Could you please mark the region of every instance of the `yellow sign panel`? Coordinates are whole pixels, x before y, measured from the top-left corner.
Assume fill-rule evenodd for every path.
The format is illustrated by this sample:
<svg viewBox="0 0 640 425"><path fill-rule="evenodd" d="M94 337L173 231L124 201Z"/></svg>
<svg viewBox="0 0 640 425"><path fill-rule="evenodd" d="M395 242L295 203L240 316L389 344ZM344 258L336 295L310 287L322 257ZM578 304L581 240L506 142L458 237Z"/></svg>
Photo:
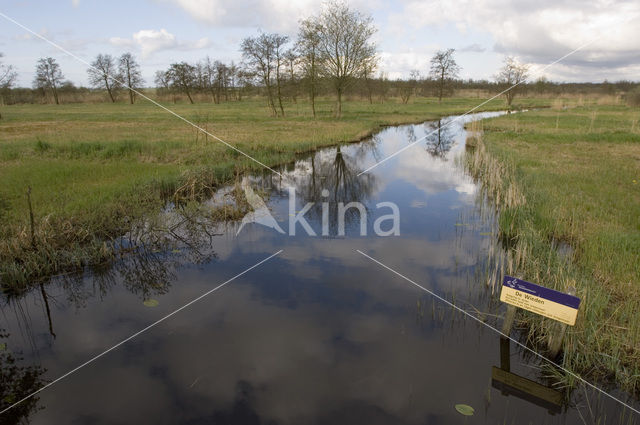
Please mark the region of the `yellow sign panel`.
<svg viewBox="0 0 640 425"><path fill-rule="evenodd" d="M544 316L572 326L575 325L578 309L547 299L516 289L503 285L500 297L500 301L510 304L516 307L524 309Z"/></svg>

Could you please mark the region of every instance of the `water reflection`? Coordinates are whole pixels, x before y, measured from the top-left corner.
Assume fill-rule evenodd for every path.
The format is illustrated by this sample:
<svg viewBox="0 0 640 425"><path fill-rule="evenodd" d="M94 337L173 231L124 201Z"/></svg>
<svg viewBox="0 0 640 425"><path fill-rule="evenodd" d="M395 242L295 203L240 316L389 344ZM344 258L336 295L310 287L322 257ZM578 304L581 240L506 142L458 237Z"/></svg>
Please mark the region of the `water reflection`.
<svg viewBox="0 0 640 425"><path fill-rule="evenodd" d="M433 156L445 160L449 152L454 145L456 133L450 123L451 119L441 119L433 122L425 123L425 131L429 134L426 139L426 151Z"/></svg>
<svg viewBox="0 0 640 425"><path fill-rule="evenodd" d="M45 370L39 366L32 366L26 365L19 353L15 353L11 351L11 347L7 342L9 334L0 329L0 410L22 399L42 387L45 383L43 376ZM12 424L29 423L30 417L42 408L38 406L39 397L36 396L18 405L10 411L6 412L2 415L2 424Z"/></svg>

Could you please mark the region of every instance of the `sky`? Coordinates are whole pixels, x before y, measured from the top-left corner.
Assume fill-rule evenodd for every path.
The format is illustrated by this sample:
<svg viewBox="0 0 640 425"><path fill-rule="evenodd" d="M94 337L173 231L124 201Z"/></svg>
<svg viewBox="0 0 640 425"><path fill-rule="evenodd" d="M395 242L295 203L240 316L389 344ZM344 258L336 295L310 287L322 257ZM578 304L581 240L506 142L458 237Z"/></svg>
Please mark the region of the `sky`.
<svg viewBox="0 0 640 425"><path fill-rule="evenodd" d="M492 80L507 55L530 65L530 78L534 81L542 77L561 82L595 82L625 80L640 81L640 0L534 0L465 0L461 1L401 0L348 0L349 6L371 16L377 31L374 37L380 60L379 71L391 79L408 77L411 70L419 70L422 75L428 75L430 58L440 49L455 48L455 59L461 67L460 77ZM299 20L318 13L322 7L321 1L303 0L0 0L1 13L68 50L89 63L101 52L118 56L128 50L138 58L147 85L152 85L154 72L178 61L196 62L208 56L217 61L241 63L239 47L243 38L265 32L277 32L295 38ZM44 42L0 15L0 50L4 55L4 63L13 65L19 73L18 86L31 86L37 58L53 56L60 64L64 77L78 85L88 85L87 65ZM549 66L575 49L580 50Z"/></svg>

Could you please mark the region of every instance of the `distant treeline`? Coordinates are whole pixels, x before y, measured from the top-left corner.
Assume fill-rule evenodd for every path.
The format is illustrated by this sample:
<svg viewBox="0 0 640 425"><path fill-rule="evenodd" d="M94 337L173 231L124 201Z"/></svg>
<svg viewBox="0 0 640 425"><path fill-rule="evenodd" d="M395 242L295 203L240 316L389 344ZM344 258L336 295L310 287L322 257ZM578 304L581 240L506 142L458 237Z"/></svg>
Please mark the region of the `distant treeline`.
<svg viewBox="0 0 640 425"><path fill-rule="evenodd" d="M429 78L412 80L393 80L382 77L367 79L357 79L345 94L348 96L358 98L372 102L384 102L392 97L408 102L412 97L437 97L439 89L438 81ZM593 83L558 83L547 81L540 81L521 85L520 96L557 96L577 95L590 96L626 94L638 89L640 84L628 81ZM189 93L194 102L206 102L217 103L231 101L240 101L247 97L266 97L265 87L239 77L233 83L229 82L214 87L198 84L194 85ZM89 103L112 102L106 90L77 86L66 80L58 89L58 95L61 103ZM495 95L503 89L503 84L484 80L455 80L451 82L447 95L454 96ZM44 89L27 88L17 88L0 89L0 99L3 104L31 104L54 103L52 98ZM140 88L139 91L155 100L166 102L189 102L189 98L182 90L169 86ZM282 90L284 99L294 102L307 97L304 88L306 82L302 79L286 80ZM319 81L317 97L326 97L334 94L329 81ZM114 95L117 102L130 102L125 90L115 90Z"/></svg>

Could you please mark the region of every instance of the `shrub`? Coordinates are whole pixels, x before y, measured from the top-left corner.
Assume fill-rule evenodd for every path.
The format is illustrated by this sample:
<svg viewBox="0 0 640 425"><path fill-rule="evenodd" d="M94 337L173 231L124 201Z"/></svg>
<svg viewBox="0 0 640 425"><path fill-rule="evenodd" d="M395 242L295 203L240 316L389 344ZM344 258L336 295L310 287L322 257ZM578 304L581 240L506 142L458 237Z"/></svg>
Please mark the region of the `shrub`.
<svg viewBox="0 0 640 425"><path fill-rule="evenodd" d="M640 107L640 88L637 88L637 89L627 94L626 98L627 104L628 106L635 107Z"/></svg>

